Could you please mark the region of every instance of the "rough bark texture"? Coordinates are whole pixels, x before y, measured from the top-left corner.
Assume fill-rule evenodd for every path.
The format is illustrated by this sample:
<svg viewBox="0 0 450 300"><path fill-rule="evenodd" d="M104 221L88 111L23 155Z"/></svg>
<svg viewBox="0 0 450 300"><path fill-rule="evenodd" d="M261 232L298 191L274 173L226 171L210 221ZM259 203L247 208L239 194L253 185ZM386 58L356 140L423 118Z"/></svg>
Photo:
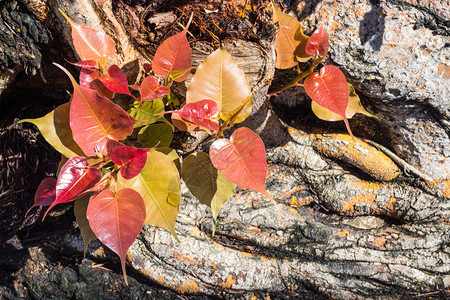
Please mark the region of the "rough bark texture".
<svg viewBox="0 0 450 300"><path fill-rule="evenodd" d="M262 194L240 188L220 211L215 236L211 236L213 222L210 210L191 195L184 185L180 211L175 228L182 243L177 243L166 230L146 225L127 255L129 287L122 282L118 257L95 241L90 245L87 259L82 259L83 244L76 229L45 243L37 239L48 236L52 231L30 221L8 233L8 238L17 233L1 250L0 295L11 298L18 297L65 299L79 298L146 299L173 299L187 296L197 299L216 297L225 298L262 299L268 296L277 299L347 299L448 297L450 288L450 230L449 87L450 70L449 5L444 1L395 1L343 0L339 1L300 1L289 11L301 20L306 33L311 33L318 24L324 24L330 34L331 40L328 64L337 65L355 86L365 106L377 119L359 115L349 121L356 138L349 138L341 122L323 122L311 115L310 102L301 87L292 88L267 101L269 85L275 88L289 81L292 71L274 72L273 26L267 25L259 45L238 40L224 42L223 46L232 54L249 78L254 96L253 114L242 124L255 130L265 142L270 171L265 185L280 209L276 209ZM68 28L56 11L59 6L75 20L110 33L118 45L116 63L129 66L128 78L139 78L139 65L151 58L154 47L143 47L149 34L143 30L142 16L153 3L122 1L27 1L20 2L22 10L34 11L34 20L46 25L54 40L64 37L70 44ZM182 156L197 150L207 150L212 140L202 132L184 136ZM195 67L214 49L210 46L196 42L192 46ZM50 224L59 221L69 230L72 226L71 209L49 220ZM176 91L182 96L190 79L177 87ZM37 4L49 15L38 14L31 7ZM26 201L31 204L34 190L30 190ZM24 215L23 209L18 212L16 225ZM17 8L3 4L9 14ZM6 162L3 152L0 161ZM8 89L6 95L14 94Z"/></svg>

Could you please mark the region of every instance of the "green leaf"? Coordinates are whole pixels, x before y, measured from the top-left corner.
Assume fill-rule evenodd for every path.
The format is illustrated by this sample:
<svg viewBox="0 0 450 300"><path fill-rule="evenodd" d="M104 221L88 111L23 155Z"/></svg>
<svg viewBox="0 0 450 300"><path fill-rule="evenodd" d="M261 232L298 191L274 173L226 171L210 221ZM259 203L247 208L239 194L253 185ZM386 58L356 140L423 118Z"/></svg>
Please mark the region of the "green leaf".
<svg viewBox="0 0 450 300"><path fill-rule="evenodd" d="M138 140L141 145L146 148L150 148L154 147L158 145L157 147L168 147L173 139L172 127L164 123L158 123L154 124L148 125L140 130L138 134Z"/></svg>
<svg viewBox="0 0 450 300"><path fill-rule="evenodd" d="M208 154L202 152L198 152L190 155L183 160L181 175L191 193L202 203L210 206L212 211L214 220L216 220L219 210L228 199L233 195L236 184L231 181L227 178L219 171L214 167Z"/></svg>
<svg viewBox="0 0 450 300"><path fill-rule="evenodd" d="M166 147L159 147L155 150L158 151L166 155L173 161L176 166L178 170L178 172L181 172L181 162L179 157L175 149L170 148Z"/></svg>
<svg viewBox="0 0 450 300"><path fill-rule="evenodd" d="M177 96L171 92L166 96L167 102L167 106L170 106L178 108L180 106L180 102Z"/></svg>
<svg viewBox="0 0 450 300"><path fill-rule="evenodd" d="M146 210L146 219L145 224L149 224L167 229L172 233L174 237L178 240L174 227L175 221L178 215L181 196L181 190L179 174L177 169L171 158L160 152L156 151L152 151L147 154L147 161L145 166L137 176L129 180L124 179L119 173L115 190L126 188L130 188L140 193L145 202Z"/></svg>
<svg viewBox="0 0 450 300"><path fill-rule="evenodd" d="M136 101L131 109L128 111L132 118L139 121L145 121L143 122L138 122L134 124L134 128L140 127L154 123L158 121L166 120L163 115L155 115L161 113L165 111L165 107L162 99L157 99L152 101L144 101L140 104Z"/></svg>
<svg viewBox="0 0 450 300"><path fill-rule="evenodd" d="M70 158L76 156L86 156L78 145L74 140L70 126L70 119L69 114L70 106L70 102L58 106L58 107L54 110L43 117L35 119L25 119L20 121L20 123L25 122L30 122L37 126L39 130L48 143L51 145L64 156Z"/></svg>
<svg viewBox="0 0 450 300"><path fill-rule="evenodd" d="M79 229L84 242L84 257L86 257L87 248L90 242L98 238L92 230L89 224L86 214L87 209L89 201L91 195L88 194L80 198L75 201L74 212Z"/></svg>

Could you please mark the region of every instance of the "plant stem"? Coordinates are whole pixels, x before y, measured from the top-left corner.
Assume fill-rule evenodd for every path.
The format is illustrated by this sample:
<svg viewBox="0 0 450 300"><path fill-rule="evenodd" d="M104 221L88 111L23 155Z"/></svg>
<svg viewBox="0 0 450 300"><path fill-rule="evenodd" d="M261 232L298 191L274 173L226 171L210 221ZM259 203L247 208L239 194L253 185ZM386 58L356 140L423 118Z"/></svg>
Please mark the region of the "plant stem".
<svg viewBox="0 0 450 300"><path fill-rule="evenodd" d="M267 96L270 97L277 94L282 92L287 89L296 85L301 80L313 73L315 67L324 60L324 57L318 58L320 59L315 58L312 64L309 69L303 72L298 75L285 85L278 88L274 90L269 92Z"/></svg>

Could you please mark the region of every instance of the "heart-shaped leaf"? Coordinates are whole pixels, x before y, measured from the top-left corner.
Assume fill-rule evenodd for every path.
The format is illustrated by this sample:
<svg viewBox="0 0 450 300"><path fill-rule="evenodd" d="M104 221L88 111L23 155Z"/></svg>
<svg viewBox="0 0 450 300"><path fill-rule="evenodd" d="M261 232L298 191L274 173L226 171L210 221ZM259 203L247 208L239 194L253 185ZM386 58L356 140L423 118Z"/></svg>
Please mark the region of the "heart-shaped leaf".
<svg viewBox="0 0 450 300"><path fill-rule="evenodd" d="M180 180L178 171L175 165L169 157L162 153L157 151L152 151L147 153L147 160L146 164L140 173L128 181L119 174L117 180L116 189L130 188L138 192L144 200L146 209L146 219L145 224L149 224L167 229L172 233L174 237L178 240L174 227L176 219L178 215L181 192Z"/></svg>
<svg viewBox="0 0 450 300"><path fill-rule="evenodd" d="M191 57L191 50L186 35L189 25L192 20L192 16L183 31L166 39L158 48L154 56L152 68L154 73L157 75L165 78L171 75L174 81L181 82L185 80L189 74L189 70L192 68Z"/></svg>
<svg viewBox="0 0 450 300"><path fill-rule="evenodd" d="M328 53L329 45L329 36L327 32L323 27L323 25L322 25L317 29L316 29L309 39L305 47L305 51L308 55L312 55L317 54L320 56L324 56Z"/></svg>
<svg viewBox="0 0 450 300"><path fill-rule="evenodd" d="M147 152L152 149L146 149L124 146L123 147L119 147L112 151L111 156L111 160L117 165L121 166L120 173L124 179L130 179L134 177L141 172L142 168L145 166L147 157Z"/></svg>
<svg viewBox="0 0 450 300"><path fill-rule="evenodd" d="M29 208L25 215L26 216L33 207L40 206L48 206L52 204L55 200L56 198L56 184L57 180L56 179L51 177L47 177L41 182L35 194L34 200L34 204Z"/></svg>
<svg viewBox="0 0 450 300"><path fill-rule="evenodd" d="M346 111L349 99L349 95L348 88L345 76L336 66L328 65L320 69L320 72L316 72L307 77L303 84L306 92L311 99L321 106L341 116L345 123L348 131L351 136L353 136L345 113Z"/></svg>
<svg viewBox="0 0 450 300"><path fill-rule="evenodd" d="M70 127L72 130L74 139L86 155L91 156L95 156L95 149L96 145L109 139L116 140L122 140L132 133L135 120L134 120L119 106L113 103L108 99L100 96L93 90L82 88L78 85L70 73L61 66L56 64L59 67L68 75L74 87L74 91L70 109Z"/></svg>
<svg viewBox="0 0 450 300"><path fill-rule="evenodd" d="M212 211L214 220L216 221L219 210L228 199L233 195L236 184L232 182L227 178L218 170L214 167L208 154L201 152L190 154L190 155L183 160L181 175L191 193L202 203L210 206Z"/></svg>
<svg viewBox="0 0 450 300"><path fill-rule="evenodd" d="M116 194L109 190L105 190L90 199L86 214L91 228L99 240L105 245L117 254L120 258L124 277L126 284L128 284L126 275L125 260L127 251L134 241L141 230L146 218L145 211L145 204L140 194L132 189L127 188L118 190Z"/></svg>
<svg viewBox="0 0 450 300"><path fill-rule="evenodd" d="M74 139L72 133L70 126L70 117L69 113L70 107L70 102L58 106L58 107L54 110L43 117L35 119L24 119L19 122L29 122L34 124L38 127L40 132L47 142L63 155L68 158L76 156L83 156L85 155Z"/></svg>
<svg viewBox="0 0 450 300"><path fill-rule="evenodd" d="M241 187L251 189L259 192L263 194L274 202L270 195L266 192L265 181L268 169L265 153L265 147L263 142L260 137L251 130L245 127L238 128L231 136L230 140L223 138L214 141L210 148L210 155L213 165L229 179Z"/></svg>
<svg viewBox="0 0 450 300"><path fill-rule="evenodd" d="M186 95L186 103L193 103L201 101L205 99L210 99L217 103L220 118L226 121L239 109L244 105L248 104L252 97L251 90L247 78L242 70L238 66L236 62L230 54L225 49L218 49L208 56L204 62L198 67L189 85ZM234 123L242 122L247 116L241 114L240 118L235 118Z"/></svg>
<svg viewBox="0 0 450 300"><path fill-rule="evenodd" d="M75 200L81 193L93 187L96 183L100 181L101 173L99 170L89 167L86 158L77 156L69 159L62 168L59 174L56 185L56 198L46 212L44 218L53 206L57 204L70 202Z"/></svg>
<svg viewBox="0 0 450 300"><path fill-rule="evenodd" d="M106 34L85 26L74 23L61 9L60 11L70 24L72 28L72 34L73 44L76 51L82 61L91 60L100 61L109 57L112 57L115 53L115 45L113 40Z"/></svg>
<svg viewBox="0 0 450 300"><path fill-rule="evenodd" d="M349 94L349 100L345 114L348 119L352 118L356 113L361 113L366 115L370 117L376 117L365 110L360 101L359 97L356 93L354 88L352 84L348 83L347 82ZM323 107L312 100L311 105L312 110L317 117L323 120L330 121L339 121L344 119L341 116Z"/></svg>
<svg viewBox="0 0 450 300"><path fill-rule="evenodd" d="M138 140L140 144L144 147L148 148L157 147L166 147L170 146L170 144L173 138L172 127L166 124L162 123L155 124L151 124L141 129L138 134Z"/></svg>
<svg viewBox="0 0 450 300"><path fill-rule="evenodd" d="M218 124L217 125L218 112L219 114L218 107L215 101L206 99L197 102L191 103L187 103L181 110L177 111L170 111L173 113L179 114L182 118L213 131L218 131L220 128Z"/></svg>
<svg viewBox="0 0 450 300"><path fill-rule="evenodd" d="M142 82L140 87L141 91L141 100L144 101L152 101L165 96L169 94L170 92L170 88L165 86L160 86L159 83L158 79L154 76L147 76Z"/></svg>
<svg viewBox="0 0 450 300"><path fill-rule="evenodd" d="M298 61L306 62L312 57L304 53L304 49L307 43L309 37L303 34L300 22L296 18L284 13L272 3L273 11L273 18L274 22L278 22L279 28L277 33L275 42L276 58L275 67L279 69L286 69L291 68L297 65Z"/></svg>
<svg viewBox="0 0 450 300"><path fill-rule="evenodd" d="M86 256L87 248L90 242L98 238L92 230L89 224L86 213L90 198L90 195L85 195L75 201L74 208L74 212L75 216L84 244L84 257Z"/></svg>
<svg viewBox="0 0 450 300"><path fill-rule="evenodd" d="M161 99L157 99L153 101L146 101L140 103L136 101L133 106L129 111L130 116L136 120L141 121L134 124L134 127L139 127L151 124L164 119L164 115L158 115L163 112L164 112L165 106Z"/></svg>
<svg viewBox="0 0 450 300"><path fill-rule="evenodd" d="M105 87L114 92L119 93L131 95L130 94L128 87L128 83L127 79L125 75L120 68L116 65L113 65L108 68L107 75L104 75L98 78L105 86Z"/></svg>

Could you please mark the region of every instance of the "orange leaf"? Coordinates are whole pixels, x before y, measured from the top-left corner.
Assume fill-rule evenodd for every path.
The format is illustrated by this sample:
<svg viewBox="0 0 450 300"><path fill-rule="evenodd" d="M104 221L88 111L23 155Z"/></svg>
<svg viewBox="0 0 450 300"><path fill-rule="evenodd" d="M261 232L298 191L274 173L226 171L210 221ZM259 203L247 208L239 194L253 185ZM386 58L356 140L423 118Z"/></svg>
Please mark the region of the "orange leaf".
<svg viewBox="0 0 450 300"><path fill-rule="evenodd" d="M103 59L113 56L115 53L115 45L113 40L109 36L104 33L88 27L74 23L61 9L60 11L70 24L72 28L72 34L73 44L77 53L82 61L91 60L100 61Z"/></svg>
<svg viewBox="0 0 450 300"><path fill-rule="evenodd" d="M312 57L303 52L309 37L304 35L300 23L296 18L284 13L272 3L273 9L273 20L279 24L279 29L276 36L275 44L275 48L277 55L275 65L276 68L281 69L287 69L296 66L298 61L307 61Z"/></svg>

